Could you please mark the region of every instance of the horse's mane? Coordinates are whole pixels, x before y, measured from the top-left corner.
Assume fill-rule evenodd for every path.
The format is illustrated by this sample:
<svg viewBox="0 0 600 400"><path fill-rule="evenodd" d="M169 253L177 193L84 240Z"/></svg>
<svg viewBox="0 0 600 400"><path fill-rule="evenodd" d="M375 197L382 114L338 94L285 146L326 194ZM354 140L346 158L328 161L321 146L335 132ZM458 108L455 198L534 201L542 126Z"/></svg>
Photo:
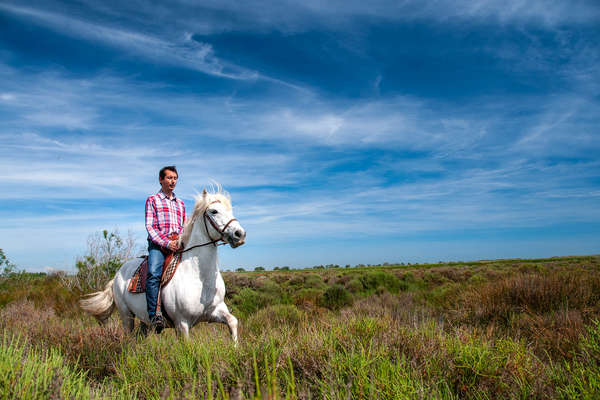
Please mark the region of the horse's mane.
<svg viewBox="0 0 600 400"><path fill-rule="evenodd" d="M197 194L195 197L195 205L191 217L187 218L179 240L180 245L184 245L187 244L192 232L194 224L199 217L200 219L210 204L215 201L219 201L230 211L232 208L230 196L228 192L224 191L222 187L219 184L216 189L211 187L210 192L205 191L201 194Z"/></svg>

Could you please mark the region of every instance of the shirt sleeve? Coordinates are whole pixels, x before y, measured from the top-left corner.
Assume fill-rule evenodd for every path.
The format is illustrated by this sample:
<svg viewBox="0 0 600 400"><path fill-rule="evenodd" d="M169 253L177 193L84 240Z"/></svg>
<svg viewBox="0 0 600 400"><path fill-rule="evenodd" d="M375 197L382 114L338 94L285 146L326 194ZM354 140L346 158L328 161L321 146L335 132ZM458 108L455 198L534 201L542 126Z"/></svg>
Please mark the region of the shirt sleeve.
<svg viewBox="0 0 600 400"><path fill-rule="evenodd" d="M155 205L150 196L146 201L145 210L145 223L147 231L151 240L156 244L162 247L167 247L169 240L165 234L156 229L156 220L157 218Z"/></svg>

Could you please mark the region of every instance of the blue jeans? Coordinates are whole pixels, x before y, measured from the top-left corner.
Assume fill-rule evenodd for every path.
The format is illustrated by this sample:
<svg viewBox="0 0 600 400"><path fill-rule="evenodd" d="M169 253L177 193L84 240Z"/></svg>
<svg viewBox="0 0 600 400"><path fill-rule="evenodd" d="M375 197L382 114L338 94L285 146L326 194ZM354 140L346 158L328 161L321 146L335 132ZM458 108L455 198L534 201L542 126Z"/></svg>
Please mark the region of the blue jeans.
<svg viewBox="0 0 600 400"><path fill-rule="evenodd" d="M160 282L165 256L162 251L161 247L149 240L148 241L148 272L146 284L146 296L148 313L150 320L155 316Z"/></svg>

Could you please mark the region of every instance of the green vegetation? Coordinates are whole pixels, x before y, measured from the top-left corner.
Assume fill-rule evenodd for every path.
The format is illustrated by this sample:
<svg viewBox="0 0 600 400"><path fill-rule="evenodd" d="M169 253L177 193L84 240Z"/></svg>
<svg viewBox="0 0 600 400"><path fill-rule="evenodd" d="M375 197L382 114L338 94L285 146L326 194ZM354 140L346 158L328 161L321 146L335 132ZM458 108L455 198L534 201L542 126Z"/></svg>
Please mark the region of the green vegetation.
<svg viewBox="0 0 600 400"><path fill-rule="evenodd" d="M223 274L228 289L227 302L240 320L240 341L237 347L231 342L225 325L201 323L192 330L189 342L177 337L172 330L145 338L124 335L116 315L102 328L75 307L80 291L72 281L79 278L60 275L9 273L0 279L0 326L2 345L0 351L0 398L195 398L216 399L241 398L416 399L600 399L600 256L525 260L499 260L482 262L348 267L327 266L302 270L289 270L229 272Z"/></svg>
<svg viewBox="0 0 600 400"><path fill-rule="evenodd" d="M18 337L10 336L5 333L1 337L0 356L0 398L7 399L13 398L32 399L61 398L75 398L82 399L91 397L92 391L86 379L85 373L76 371L65 364L63 358L57 350L52 348L46 351L41 351L27 348L23 342Z"/></svg>

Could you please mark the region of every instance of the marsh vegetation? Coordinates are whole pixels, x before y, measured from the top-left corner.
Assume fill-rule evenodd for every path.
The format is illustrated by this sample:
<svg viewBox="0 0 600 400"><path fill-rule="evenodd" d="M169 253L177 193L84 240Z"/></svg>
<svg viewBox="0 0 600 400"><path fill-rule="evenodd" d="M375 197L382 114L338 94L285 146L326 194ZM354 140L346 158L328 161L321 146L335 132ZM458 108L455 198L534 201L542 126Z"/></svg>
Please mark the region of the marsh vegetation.
<svg viewBox="0 0 600 400"><path fill-rule="evenodd" d="M158 336L125 336L116 315L103 327L77 309L77 301L82 292L71 276L7 272L0 280L0 325L2 345L0 352L0 398L271 398L490 399L592 399L600 397L600 256L530 260L510 260L422 265L397 265L222 273L228 289L227 303L240 320L240 344L235 348L224 325L201 324L192 330L189 342L179 339L171 329Z"/></svg>

